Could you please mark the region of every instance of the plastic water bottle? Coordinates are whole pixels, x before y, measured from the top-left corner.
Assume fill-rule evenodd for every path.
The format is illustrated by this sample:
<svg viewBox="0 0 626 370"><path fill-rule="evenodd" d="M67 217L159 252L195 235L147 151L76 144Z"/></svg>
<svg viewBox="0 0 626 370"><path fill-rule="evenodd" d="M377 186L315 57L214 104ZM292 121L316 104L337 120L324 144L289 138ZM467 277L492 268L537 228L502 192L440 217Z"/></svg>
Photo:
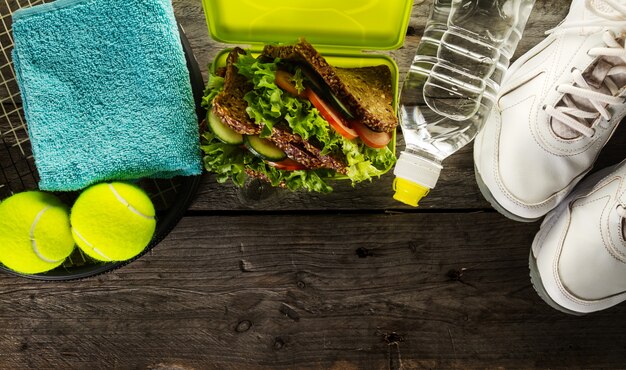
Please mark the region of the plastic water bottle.
<svg viewBox="0 0 626 370"><path fill-rule="evenodd" d="M435 0L422 38L402 89L400 99L400 121L406 145L399 158L394 171L396 178L394 182L395 199L413 206L435 186L442 168L442 161L471 141L477 134L495 101L503 75L518 44L535 0Z"/></svg>

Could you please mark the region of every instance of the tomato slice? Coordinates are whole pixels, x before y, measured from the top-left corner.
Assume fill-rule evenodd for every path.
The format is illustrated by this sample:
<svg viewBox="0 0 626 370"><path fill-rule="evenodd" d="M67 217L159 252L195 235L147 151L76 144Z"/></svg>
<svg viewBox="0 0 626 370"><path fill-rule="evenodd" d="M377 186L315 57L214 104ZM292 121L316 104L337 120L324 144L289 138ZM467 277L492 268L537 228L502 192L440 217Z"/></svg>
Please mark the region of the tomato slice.
<svg viewBox="0 0 626 370"><path fill-rule="evenodd" d="M296 87L292 81L293 75L286 71L282 70L277 70L275 74L275 83L283 90L287 92L292 95L299 97L305 97L299 93Z"/></svg>
<svg viewBox="0 0 626 370"><path fill-rule="evenodd" d="M352 126L358 134L364 144L370 147L378 149L382 148L388 145L392 138L392 134L387 132L377 132L372 130L360 122L352 122Z"/></svg>
<svg viewBox="0 0 626 370"><path fill-rule="evenodd" d="M280 170L292 171L301 170L305 170L308 168L306 167L300 163L289 158L286 159L278 162L267 162L270 166L274 167Z"/></svg>
<svg viewBox="0 0 626 370"><path fill-rule="evenodd" d="M358 134L354 129L350 128L342 116L338 112L319 97L315 92L308 88L306 88L304 93L311 102L318 110L323 118L341 135L350 140L357 138Z"/></svg>

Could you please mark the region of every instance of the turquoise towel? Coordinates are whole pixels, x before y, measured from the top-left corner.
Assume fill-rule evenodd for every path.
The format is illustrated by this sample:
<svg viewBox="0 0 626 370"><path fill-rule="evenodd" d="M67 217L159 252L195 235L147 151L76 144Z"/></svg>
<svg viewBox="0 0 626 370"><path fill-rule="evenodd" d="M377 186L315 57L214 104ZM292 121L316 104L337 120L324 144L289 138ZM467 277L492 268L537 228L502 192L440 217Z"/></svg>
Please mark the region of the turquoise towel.
<svg viewBox="0 0 626 370"><path fill-rule="evenodd" d="M196 175L202 172L198 127L188 70L170 0L59 0L19 11L13 15L13 32L15 45L13 57L23 101L35 162L40 178L39 186L42 190L61 191L79 190L95 183L108 180L130 180L144 177L167 178L182 175Z"/></svg>

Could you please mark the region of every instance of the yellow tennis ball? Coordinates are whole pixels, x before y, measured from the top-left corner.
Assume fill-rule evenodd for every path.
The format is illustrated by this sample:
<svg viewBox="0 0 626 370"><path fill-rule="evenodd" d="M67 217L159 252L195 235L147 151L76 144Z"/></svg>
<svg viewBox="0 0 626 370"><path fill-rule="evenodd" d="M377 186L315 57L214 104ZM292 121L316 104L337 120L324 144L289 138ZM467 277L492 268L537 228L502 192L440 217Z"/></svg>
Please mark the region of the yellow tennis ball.
<svg viewBox="0 0 626 370"><path fill-rule="evenodd" d="M74 240L84 253L97 260L104 261L123 261L133 258L144 250L151 240L156 228L155 211L153 204L148 196L140 187L126 183L114 182L97 184L83 191L75 202L72 208L70 218Z"/></svg>
<svg viewBox="0 0 626 370"><path fill-rule="evenodd" d="M0 203L0 262L14 271L25 274L34 274L48 271L62 264L65 259L70 255L75 245L71 233L68 209L58 198L51 194L35 191L17 193Z"/></svg>

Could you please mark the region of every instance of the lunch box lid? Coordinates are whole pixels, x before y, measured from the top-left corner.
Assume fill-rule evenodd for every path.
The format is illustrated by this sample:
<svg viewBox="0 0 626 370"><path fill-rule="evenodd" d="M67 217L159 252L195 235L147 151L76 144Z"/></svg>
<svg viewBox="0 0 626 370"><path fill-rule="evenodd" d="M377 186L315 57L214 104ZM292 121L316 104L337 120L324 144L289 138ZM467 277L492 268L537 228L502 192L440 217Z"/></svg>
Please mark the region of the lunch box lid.
<svg viewBox="0 0 626 370"><path fill-rule="evenodd" d="M319 49L382 50L396 49L403 45L410 17L413 0L263 0L202 0L204 10L210 34L215 40L232 44L246 44L253 45L273 43L280 44L294 43L302 36Z"/></svg>

